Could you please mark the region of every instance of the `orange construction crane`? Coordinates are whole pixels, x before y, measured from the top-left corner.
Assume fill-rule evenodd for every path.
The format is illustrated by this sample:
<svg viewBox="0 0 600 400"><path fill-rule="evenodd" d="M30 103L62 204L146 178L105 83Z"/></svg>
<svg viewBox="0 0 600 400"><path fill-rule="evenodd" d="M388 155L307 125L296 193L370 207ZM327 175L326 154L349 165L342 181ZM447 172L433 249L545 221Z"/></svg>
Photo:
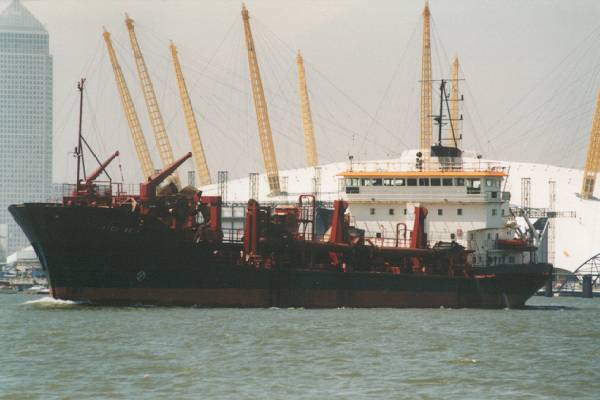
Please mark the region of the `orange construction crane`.
<svg viewBox="0 0 600 400"><path fill-rule="evenodd" d="M586 162L583 175L583 179L581 193L581 197L585 199L591 199L593 196L596 178L597 174L600 170L600 90L597 96L596 105L588 147Z"/></svg>
<svg viewBox="0 0 600 400"><path fill-rule="evenodd" d="M134 29L134 21L126 13L126 26L128 30L133 53L141 86L154 133L163 167L166 168L174 163L174 159L171 145L167 135L164 123L158 104L154 90L144 58L140 49ZM179 188L181 187L179 176L176 171L167 179L172 182Z"/></svg>
<svg viewBox="0 0 600 400"><path fill-rule="evenodd" d="M177 79L178 86L186 123L191 144L196 173L199 180L200 185L207 185L211 184L211 179L198 127L191 101L180 63L178 58L176 45L171 41L170 48L174 67Z"/></svg>
<svg viewBox="0 0 600 400"><path fill-rule="evenodd" d="M241 11L242 16L248 56L249 70L254 103L257 118L258 130L262 152L263 159L268 179L270 189L272 196L281 193L277 163L266 101L263 87L256 53L249 21L249 14L244 4Z"/></svg>
<svg viewBox="0 0 600 400"><path fill-rule="evenodd" d="M459 109L459 59L456 55L452 64L451 73L451 83L450 100L450 129L454 144L456 148L457 142L458 125L460 120Z"/></svg>
<svg viewBox="0 0 600 400"><path fill-rule="evenodd" d="M301 108L303 129L304 129L304 139L306 160L308 167L314 167L318 165L318 161L316 149L316 143L310 106L303 59L303 58L299 50L298 51L296 60L298 71L298 78L299 92Z"/></svg>
<svg viewBox="0 0 600 400"><path fill-rule="evenodd" d="M421 96L420 119L420 149L424 154L429 154L432 143L432 124L431 120L432 110L432 78L431 55L430 30L430 11L427 1L422 14L423 18L422 67L421 72Z"/></svg>
<svg viewBox="0 0 600 400"><path fill-rule="evenodd" d="M116 55L109 32L104 29L103 36L108 50L109 56L113 69L117 86L124 111L131 134L138 159L140 163L145 180L153 175L155 171L146 141L134 105L121 68Z"/></svg>

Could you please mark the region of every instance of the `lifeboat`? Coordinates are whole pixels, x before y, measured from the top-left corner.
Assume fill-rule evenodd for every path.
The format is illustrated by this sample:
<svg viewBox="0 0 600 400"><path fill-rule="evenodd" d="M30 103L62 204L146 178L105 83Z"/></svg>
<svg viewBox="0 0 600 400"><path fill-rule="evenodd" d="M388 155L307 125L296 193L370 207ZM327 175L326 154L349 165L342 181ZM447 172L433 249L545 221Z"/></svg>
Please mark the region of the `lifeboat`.
<svg viewBox="0 0 600 400"><path fill-rule="evenodd" d="M497 244L500 249L505 249L509 250L522 251L532 249L528 241L524 239L498 239Z"/></svg>

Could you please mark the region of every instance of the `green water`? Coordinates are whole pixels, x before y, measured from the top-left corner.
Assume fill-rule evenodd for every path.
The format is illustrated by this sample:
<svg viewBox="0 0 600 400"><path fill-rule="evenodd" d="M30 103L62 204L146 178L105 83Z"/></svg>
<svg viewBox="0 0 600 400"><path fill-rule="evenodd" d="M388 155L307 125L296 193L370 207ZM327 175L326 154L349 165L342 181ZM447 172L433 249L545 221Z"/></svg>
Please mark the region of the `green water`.
<svg viewBox="0 0 600 400"><path fill-rule="evenodd" d="M85 398L196 399L416 399L532 399L577 398L600 399L600 299L532 298L527 310L393 310L215 309L130 307L126 308L94 307L62 303L37 297L7 294L0 297L0 398L13 399Z"/></svg>

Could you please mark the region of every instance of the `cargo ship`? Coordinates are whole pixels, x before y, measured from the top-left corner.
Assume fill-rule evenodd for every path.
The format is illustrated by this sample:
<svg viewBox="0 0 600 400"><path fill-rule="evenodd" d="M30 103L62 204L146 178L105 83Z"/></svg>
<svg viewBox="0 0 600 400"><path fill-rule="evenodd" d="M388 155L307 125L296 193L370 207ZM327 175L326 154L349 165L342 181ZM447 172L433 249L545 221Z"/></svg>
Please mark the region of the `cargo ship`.
<svg viewBox="0 0 600 400"><path fill-rule="evenodd" d="M414 207L414 225L408 234L402 225L392 244L365 236L364 230L353 227L346 211L353 206L361 206L354 199L335 201L332 210L319 208L312 195L301 196L297 205L262 206L252 199L248 203L244 230L235 235L220 228L221 198L185 189L178 193L156 195L156 185L186 159L188 155L141 186L140 195L128 196L115 185L115 191L88 180L61 203L28 203L10 206L9 210L31 242L48 276L51 296L58 299L91 302L95 304L143 304L224 307L475 307L488 308L521 307L549 278L552 265L534 260L535 250L528 240L512 239L513 228L486 228L468 232L474 243L481 239L478 249L468 249L454 240L440 241L428 246L425 224L431 211L422 205ZM497 171L462 171L421 171L416 175L406 172L393 179L428 179L453 180L502 179ZM483 187L476 197L485 210L498 204ZM346 179L379 180L379 174L360 172L365 178L354 178L358 172L348 171ZM409 186L378 186L372 183L371 188L403 190ZM467 196L468 186L455 185L450 188ZM314 228L328 226L322 234ZM354 192L355 185L346 189Z"/></svg>
<svg viewBox="0 0 600 400"><path fill-rule="evenodd" d="M105 169L118 153L101 163L94 153L98 168L86 176L82 144L88 145L81 135L84 79L79 83L80 105L76 179L60 202L13 204L8 209L33 246L48 277L51 295L58 299L90 302L94 304L146 304L215 307L442 307L519 308L550 278L552 267L547 261L547 222L528 223L525 230L518 225L509 206L510 194L502 189L507 172L503 167L486 163L458 149L460 138L454 125L458 119L458 66L453 63L452 96L447 95L445 80L440 81L439 114L432 115L432 88L429 34L429 9L426 3L424 11L421 150L415 152L412 162L390 165L352 163L338 175L339 192L332 204L321 204L314 194L302 194L295 203L273 201L268 205L251 198L244 207L242 226L227 225L221 196L209 196L191 185L182 189L176 171L193 153L174 161L131 18L125 18L132 48L164 168L155 172L107 30L104 37L140 164L147 180L139 185L139 193L125 193L122 183L114 183ZM263 86L246 6L241 7L252 90L265 169L274 201L281 190ZM189 98L174 44L170 45L199 178L209 178ZM301 55L297 58L307 154L311 163L316 166L316 152ZM437 141L433 146L432 120L438 124Z"/></svg>
<svg viewBox="0 0 600 400"><path fill-rule="evenodd" d="M9 206L9 211L28 237L47 274L52 298L104 305L147 304L175 306L226 307L293 307L316 308L358 307L434 307L519 308L550 278L552 266L546 262L543 243L544 229L532 225L524 232L510 220L509 194L501 189L507 173L501 166L472 163L458 147L443 145L440 114L439 141L425 154L417 151L414 163L383 168L351 163L339 176L344 188L330 207L319 203L312 194L301 195L295 204L261 204L250 198L245 209L245 223L242 229L224 229L222 222L222 202L220 196L207 196L191 186L178 190L173 181L166 180L193 154L189 153L141 183L138 194L125 194L122 183L98 180L118 151L86 177L80 177L81 137L79 133L77 181L60 203L28 203ZM394 235L370 234L369 223L376 219L381 225L382 213L395 228Z"/></svg>

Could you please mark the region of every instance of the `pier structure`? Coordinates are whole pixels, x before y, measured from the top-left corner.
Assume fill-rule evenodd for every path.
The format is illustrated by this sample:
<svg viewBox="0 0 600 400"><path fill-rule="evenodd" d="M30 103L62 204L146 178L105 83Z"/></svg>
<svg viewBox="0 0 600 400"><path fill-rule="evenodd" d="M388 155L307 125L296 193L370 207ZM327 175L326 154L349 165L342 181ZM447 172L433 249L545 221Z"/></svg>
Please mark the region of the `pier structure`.
<svg viewBox="0 0 600 400"><path fill-rule="evenodd" d="M560 280L560 274L557 274L555 280L558 283L553 292L561 296L580 296L585 298L600 297L600 252L587 260L582 264L572 273Z"/></svg>

